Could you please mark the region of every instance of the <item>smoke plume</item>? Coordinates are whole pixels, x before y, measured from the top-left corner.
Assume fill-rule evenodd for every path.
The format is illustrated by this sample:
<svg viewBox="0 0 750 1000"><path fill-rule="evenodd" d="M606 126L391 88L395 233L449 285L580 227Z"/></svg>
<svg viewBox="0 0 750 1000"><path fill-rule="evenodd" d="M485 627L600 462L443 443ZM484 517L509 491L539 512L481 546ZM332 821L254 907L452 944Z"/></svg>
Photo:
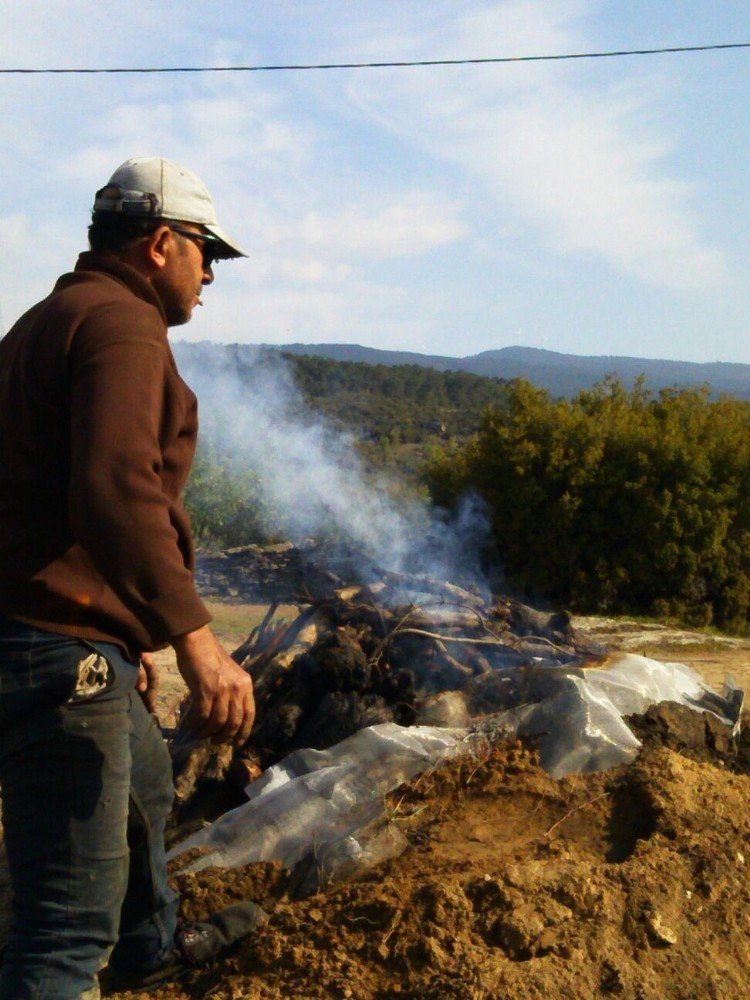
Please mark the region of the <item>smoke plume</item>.
<svg viewBox="0 0 750 1000"><path fill-rule="evenodd" d="M254 472L268 507L278 513L278 530L297 545L308 539L334 539L359 558L361 567L369 564L393 572L427 573L438 578L482 584L478 555L488 530L480 499L469 498L452 518L421 501L394 500L393 483L384 476L375 477L365 470L351 436L341 433L306 405L294 383L290 367L278 353L258 348L254 354L245 345L240 349L207 344L179 344L175 350L182 376L198 395L201 439L213 445L240 470Z"/></svg>

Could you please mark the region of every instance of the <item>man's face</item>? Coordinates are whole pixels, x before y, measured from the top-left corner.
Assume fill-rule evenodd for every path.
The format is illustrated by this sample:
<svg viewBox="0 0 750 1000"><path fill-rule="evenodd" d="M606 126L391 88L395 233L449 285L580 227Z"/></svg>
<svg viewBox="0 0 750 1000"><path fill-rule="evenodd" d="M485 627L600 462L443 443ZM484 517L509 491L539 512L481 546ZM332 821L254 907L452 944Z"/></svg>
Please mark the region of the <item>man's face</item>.
<svg viewBox="0 0 750 1000"><path fill-rule="evenodd" d="M160 297L165 311L168 326L178 326L186 323L191 319L194 307L201 303L200 294L203 286L213 282L213 269L203 265L203 241L169 230L170 250L165 267L153 278L153 285ZM200 236L200 227L189 223L180 222L180 229Z"/></svg>

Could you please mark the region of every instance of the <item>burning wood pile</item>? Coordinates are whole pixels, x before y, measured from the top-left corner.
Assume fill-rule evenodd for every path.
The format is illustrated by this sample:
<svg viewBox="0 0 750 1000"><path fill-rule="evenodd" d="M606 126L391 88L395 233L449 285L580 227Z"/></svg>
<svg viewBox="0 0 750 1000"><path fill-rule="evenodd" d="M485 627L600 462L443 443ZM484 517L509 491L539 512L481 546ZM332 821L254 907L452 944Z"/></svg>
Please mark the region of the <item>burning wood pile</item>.
<svg viewBox="0 0 750 1000"><path fill-rule="evenodd" d="M538 697L540 666L584 665L604 657L604 649L573 630L568 613L546 614L505 598L485 598L452 584L421 577L387 574L376 584L338 588L303 605L295 620L278 622L274 618L277 606L272 603L262 623L232 655L253 676L257 710L256 723L249 740L241 749L190 743L178 727L171 742L177 794L174 822L183 830L198 818L212 818L242 800L241 789L290 752L302 748L325 749L365 727L379 723L460 725Z"/></svg>

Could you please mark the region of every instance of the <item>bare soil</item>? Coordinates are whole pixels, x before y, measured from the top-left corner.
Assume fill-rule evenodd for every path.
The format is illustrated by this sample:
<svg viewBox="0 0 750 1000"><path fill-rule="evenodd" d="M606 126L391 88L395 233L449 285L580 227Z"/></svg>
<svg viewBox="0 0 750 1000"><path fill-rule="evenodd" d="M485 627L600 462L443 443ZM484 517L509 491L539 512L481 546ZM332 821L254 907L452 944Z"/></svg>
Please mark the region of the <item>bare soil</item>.
<svg viewBox="0 0 750 1000"><path fill-rule="evenodd" d="M285 899L286 876L276 865L257 865L231 872L215 869L176 877L186 916L196 918L240 898L254 898L271 912L271 922L233 955L151 994L161 1000L267 1000L323 998L453 1000L614 997L630 1000L729 1000L746 995L750 964L750 810L750 740L718 748L708 729L666 706L643 723L644 750L631 767L555 781L539 768L534 749L517 743L494 747L482 760L455 762L410 782L390 798L390 817L409 837L410 847L402 857L367 872L361 879L298 902ZM693 665L712 686L719 686L728 672L741 687L750 684L750 642L637 622L587 619L575 622L614 647ZM120 993L117 1000L135 1000L147 994ZM230 630L223 636L229 648L236 641Z"/></svg>
<svg viewBox="0 0 750 1000"><path fill-rule="evenodd" d="M358 881L297 902L277 901L281 880L275 866L252 866L238 872L206 871L179 879L192 910L196 897L209 910L250 892L272 910L271 922L232 957L152 994L162 1000L278 1000L285 997L452 1000L502 998L624 997L642 1000L737 997L746 995L750 914L746 858L750 858L750 817L745 807L749 779L714 761L695 761L658 745L647 749L630 768L555 781L539 769L534 752L517 743L494 748L484 760L450 764L403 787L392 799L393 818L408 835L412 846L401 858L374 869ZM119 1000L134 1000L142 994L124 992Z"/></svg>
<svg viewBox="0 0 750 1000"><path fill-rule="evenodd" d="M232 955L148 994L160 1000L317 1000L321 998L456 1000L616 997L626 1000L728 1000L746 996L750 965L750 809L750 739L743 735L739 748L718 744L708 729L666 706L642 723L643 752L632 766L598 774L554 780L539 768L535 750L516 742L495 747L479 760L453 762L402 787L390 798L389 813L411 844L403 856L366 872L362 878L298 902L286 898L287 876L278 865L256 865L233 871L209 869L194 875L174 875L186 918L199 918L233 901L253 897L272 914L268 925ZM574 623L612 646L692 665L717 688L729 672L740 686L750 687L750 641L683 631L632 621L581 618ZM216 606L216 628L227 649L234 649L266 610L261 606ZM163 678L159 704L163 723L169 724L184 689L171 657L161 653ZM110 994L118 1000L141 1000L147 993Z"/></svg>

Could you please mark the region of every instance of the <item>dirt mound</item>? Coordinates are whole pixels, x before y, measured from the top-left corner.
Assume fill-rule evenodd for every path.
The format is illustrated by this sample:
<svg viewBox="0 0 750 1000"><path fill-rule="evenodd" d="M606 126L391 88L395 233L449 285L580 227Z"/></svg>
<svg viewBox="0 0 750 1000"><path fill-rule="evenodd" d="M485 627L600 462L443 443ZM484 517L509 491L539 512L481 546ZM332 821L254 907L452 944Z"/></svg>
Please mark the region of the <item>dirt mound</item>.
<svg viewBox="0 0 750 1000"><path fill-rule="evenodd" d="M279 900L285 881L277 866L254 866L238 871L209 870L179 879L192 916L251 893L273 911L270 924L233 956L153 994L163 1000L263 1000L335 998L449 1000L602 997L679 1000L744 996L749 972L750 906L746 859L750 862L750 813L745 805L750 787L746 773L732 773L725 763L726 746L713 756L701 730L703 760L659 744L657 720L645 723L653 736L634 765L605 773L554 780L539 768L535 752L518 743L494 748L481 761L457 761L401 787L390 799L390 816L408 836L411 847L401 858L369 871L363 878L300 901ZM674 743L676 725L672 711L668 728Z"/></svg>

